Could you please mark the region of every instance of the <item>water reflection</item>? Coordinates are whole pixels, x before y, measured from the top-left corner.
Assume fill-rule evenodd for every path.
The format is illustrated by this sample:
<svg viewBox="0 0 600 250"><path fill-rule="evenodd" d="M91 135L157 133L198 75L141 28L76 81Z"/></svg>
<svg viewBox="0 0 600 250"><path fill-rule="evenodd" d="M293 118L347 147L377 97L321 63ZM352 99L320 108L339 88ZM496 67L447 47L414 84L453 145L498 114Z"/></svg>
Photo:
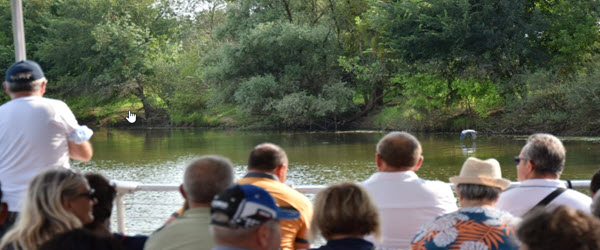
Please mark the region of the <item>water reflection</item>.
<svg viewBox="0 0 600 250"><path fill-rule="evenodd" d="M472 147L467 147L463 142L461 139L460 145L463 152L463 155L466 157L468 157L476 153L476 144L474 140L472 141L471 146Z"/></svg>

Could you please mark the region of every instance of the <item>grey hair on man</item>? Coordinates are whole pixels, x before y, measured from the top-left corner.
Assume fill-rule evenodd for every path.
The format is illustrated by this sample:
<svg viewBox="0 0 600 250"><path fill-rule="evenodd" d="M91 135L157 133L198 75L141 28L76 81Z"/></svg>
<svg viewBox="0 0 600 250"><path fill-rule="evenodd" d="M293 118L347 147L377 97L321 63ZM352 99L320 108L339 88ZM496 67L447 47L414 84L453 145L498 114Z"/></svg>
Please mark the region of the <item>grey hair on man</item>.
<svg viewBox="0 0 600 250"><path fill-rule="evenodd" d="M42 78L36 80L22 83L8 82L4 83L6 84L6 88L11 92L30 91L37 91L41 89L42 88L42 84L47 82L47 78Z"/></svg>
<svg viewBox="0 0 600 250"><path fill-rule="evenodd" d="M188 201L198 203L210 203L215 195L234 183L234 174L232 164L227 158L215 155L208 155L197 158L191 162L185 170L183 188L187 197Z"/></svg>
<svg viewBox="0 0 600 250"><path fill-rule="evenodd" d="M422 152L421 146L418 140L412 135L406 132L390 132L379 141L376 147L377 154L390 166L399 168L404 167L410 167L415 166L418 162Z"/></svg>
<svg viewBox="0 0 600 250"><path fill-rule="evenodd" d="M566 155L566 151L561 141L556 137L550 134L538 133L530 136L526 144L523 149L523 156L527 158L535 164L534 172L541 174L561 174L564 168Z"/></svg>
<svg viewBox="0 0 600 250"><path fill-rule="evenodd" d="M475 200L496 201L502 191L500 188L496 187L476 184L457 184L457 191L464 199L471 200Z"/></svg>

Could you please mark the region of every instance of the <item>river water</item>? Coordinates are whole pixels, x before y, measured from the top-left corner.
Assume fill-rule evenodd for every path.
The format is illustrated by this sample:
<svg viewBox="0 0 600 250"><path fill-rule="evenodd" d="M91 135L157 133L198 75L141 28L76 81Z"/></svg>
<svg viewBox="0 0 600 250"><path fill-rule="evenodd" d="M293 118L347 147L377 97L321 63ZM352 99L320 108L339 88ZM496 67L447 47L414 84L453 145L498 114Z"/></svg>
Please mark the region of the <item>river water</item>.
<svg viewBox="0 0 600 250"><path fill-rule="evenodd" d="M318 185L347 180L362 181L375 172L374 156L376 143L386 133L375 131L328 132L259 132L192 129L149 129L131 130L103 129L95 132L92 142L95 151L92 161L85 163L76 163L72 166L84 172L89 171L98 172L113 180L136 181L147 184L180 184L186 164L194 157L207 154L218 154L229 158L234 163L237 177L243 176L248 155L251 149L259 143L270 142L280 145L286 150L290 163L287 179L295 185ZM474 142L467 138L461 143L458 132L454 134L414 134L422 143L424 159L423 166L417 173L421 178L436 179L448 182L448 177L457 175L464 160L469 156L481 158L496 158L501 164L503 176L513 181L517 178L513 159L519 152L526 140L527 136L492 136L480 135ZM177 192L138 192L126 196L127 232L147 234L159 227L166 218L182 204L183 200ZM566 168L561 179L588 179L600 166L600 138L576 137L563 137L563 141L567 150Z"/></svg>

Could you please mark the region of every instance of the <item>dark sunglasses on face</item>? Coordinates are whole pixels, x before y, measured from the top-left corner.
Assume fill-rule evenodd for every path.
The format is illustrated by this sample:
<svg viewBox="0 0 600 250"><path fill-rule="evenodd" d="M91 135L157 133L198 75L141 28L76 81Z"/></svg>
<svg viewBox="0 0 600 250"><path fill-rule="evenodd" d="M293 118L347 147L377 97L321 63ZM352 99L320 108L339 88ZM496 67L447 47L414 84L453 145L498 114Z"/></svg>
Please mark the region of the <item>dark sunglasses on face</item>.
<svg viewBox="0 0 600 250"><path fill-rule="evenodd" d="M527 158L522 158L518 156L515 156L514 159L515 165L520 165L518 164L522 161L520 160L527 160Z"/></svg>
<svg viewBox="0 0 600 250"><path fill-rule="evenodd" d="M87 198L91 200L95 199L95 190L92 188L90 188L89 191L75 195L75 198L82 197L82 196Z"/></svg>

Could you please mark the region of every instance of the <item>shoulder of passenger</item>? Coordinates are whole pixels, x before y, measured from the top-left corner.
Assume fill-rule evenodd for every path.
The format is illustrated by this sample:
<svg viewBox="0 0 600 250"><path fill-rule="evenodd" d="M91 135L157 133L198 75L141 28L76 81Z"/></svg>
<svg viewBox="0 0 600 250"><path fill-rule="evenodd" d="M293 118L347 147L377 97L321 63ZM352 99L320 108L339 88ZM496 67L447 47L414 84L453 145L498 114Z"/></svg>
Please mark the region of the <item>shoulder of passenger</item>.
<svg viewBox="0 0 600 250"><path fill-rule="evenodd" d="M578 199L582 199L592 201L592 198L589 196L583 193L576 190L571 189L567 189L567 194L572 197Z"/></svg>
<svg viewBox="0 0 600 250"><path fill-rule="evenodd" d="M451 190L451 188L449 184L439 180L427 180L421 179L423 184L425 185L434 187L442 189L446 189Z"/></svg>

